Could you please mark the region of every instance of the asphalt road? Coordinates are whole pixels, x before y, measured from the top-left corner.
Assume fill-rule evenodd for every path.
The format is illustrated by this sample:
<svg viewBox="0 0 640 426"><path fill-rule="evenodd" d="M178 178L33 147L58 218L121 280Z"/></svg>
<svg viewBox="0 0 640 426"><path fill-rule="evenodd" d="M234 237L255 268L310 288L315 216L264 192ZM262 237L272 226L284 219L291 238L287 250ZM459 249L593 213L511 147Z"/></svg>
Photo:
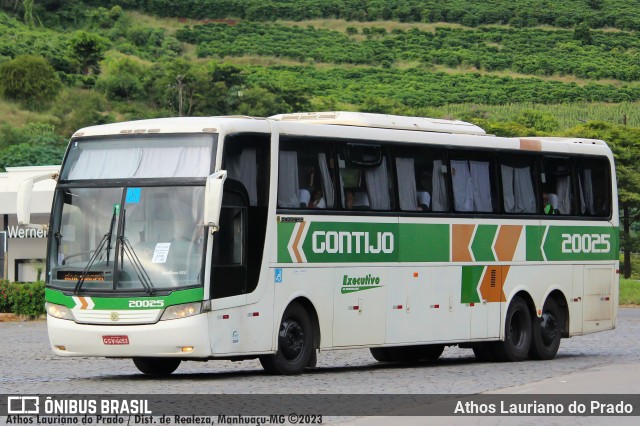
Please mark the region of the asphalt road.
<svg viewBox="0 0 640 426"><path fill-rule="evenodd" d="M638 342L640 334L640 309L620 308L617 328L612 331L564 339L556 358L551 361L527 361L519 363L477 363L471 350L448 347L438 362L407 367L377 363L367 350L326 351L318 354L318 367L300 376L288 377L266 375L257 360L239 362L217 361L183 363L171 377L165 379L149 378L140 374L130 360L91 358L63 358L54 356L49 349L45 321L0 323L0 393L9 394L43 393L146 394L160 393L249 394L444 394L539 394L556 393L607 394L640 394L640 354ZM388 418L372 418L340 420L365 424L387 424ZM597 424L603 418L583 419L588 424ZM403 417L402 423L411 423L411 417ZM472 418L466 417L463 423L468 423Z"/></svg>

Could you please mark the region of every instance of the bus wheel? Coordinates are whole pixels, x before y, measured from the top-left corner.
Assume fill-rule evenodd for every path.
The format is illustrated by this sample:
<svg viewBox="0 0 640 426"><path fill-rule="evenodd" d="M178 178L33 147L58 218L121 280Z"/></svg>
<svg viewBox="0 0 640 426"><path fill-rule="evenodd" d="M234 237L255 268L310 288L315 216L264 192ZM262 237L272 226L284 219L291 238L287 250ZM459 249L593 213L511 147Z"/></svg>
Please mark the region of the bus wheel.
<svg viewBox="0 0 640 426"><path fill-rule="evenodd" d="M531 344L531 337L532 333L531 320L531 314L525 301L522 298L515 296L511 302L508 309L505 321L505 340L496 342L492 352L499 361L519 362L527 358Z"/></svg>
<svg viewBox="0 0 640 426"><path fill-rule="evenodd" d="M445 345L433 344L435 345L426 345L420 346L420 355L421 353L420 359L430 361L434 361L438 359L442 354L445 348Z"/></svg>
<svg viewBox="0 0 640 426"><path fill-rule="evenodd" d="M389 351L388 348L370 348L371 355L379 362L393 362L394 360Z"/></svg>
<svg viewBox="0 0 640 426"><path fill-rule="evenodd" d="M137 357L139 358L133 358L133 361L138 370L147 375L169 375L175 371L181 363L181 359L171 358L159 358L147 357L143 358Z"/></svg>
<svg viewBox="0 0 640 426"><path fill-rule="evenodd" d="M274 374L287 375L300 374L308 364L314 351L313 344L314 340L313 335L313 328L306 310L299 304L293 303L286 308L280 325L278 337L278 351L274 354L260 357L260 361L264 369L269 373Z"/></svg>
<svg viewBox="0 0 640 426"><path fill-rule="evenodd" d="M544 305L541 318L535 318L533 322L532 335L532 342L529 355L532 359L539 360L549 360L554 358L559 348L564 320L563 312L554 299L548 298Z"/></svg>

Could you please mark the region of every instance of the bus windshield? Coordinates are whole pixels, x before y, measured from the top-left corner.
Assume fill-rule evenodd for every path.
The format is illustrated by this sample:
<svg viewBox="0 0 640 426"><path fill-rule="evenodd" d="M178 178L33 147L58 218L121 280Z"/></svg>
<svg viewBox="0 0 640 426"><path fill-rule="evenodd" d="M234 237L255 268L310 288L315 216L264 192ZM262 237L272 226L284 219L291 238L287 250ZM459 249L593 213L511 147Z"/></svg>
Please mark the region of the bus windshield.
<svg viewBox="0 0 640 426"><path fill-rule="evenodd" d="M72 140L61 175L61 181L117 179L162 178L195 178L208 176L212 169L212 159L215 153L217 144L217 135L213 134L191 135L147 135L123 138L114 137L82 140Z"/></svg>
<svg viewBox="0 0 640 426"><path fill-rule="evenodd" d="M67 188L58 190L54 204L54 216L60 220L54 222L53 236L50 259L50 286L75 291L145 291L151 294L158 291L202 285L201 269L204 252L204 229L202 216L204 196L204 186L174 186L166 187Z"/></svg>

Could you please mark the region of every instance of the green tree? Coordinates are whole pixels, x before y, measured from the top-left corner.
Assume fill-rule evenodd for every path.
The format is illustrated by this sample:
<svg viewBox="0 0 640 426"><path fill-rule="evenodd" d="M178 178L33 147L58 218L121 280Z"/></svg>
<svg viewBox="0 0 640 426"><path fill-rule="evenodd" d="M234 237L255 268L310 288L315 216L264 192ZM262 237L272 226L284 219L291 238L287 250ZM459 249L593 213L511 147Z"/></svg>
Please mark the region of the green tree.
<svg viewBox="0 0 640 426"><path fill-rule="evenodd" d="M35 144L24 143L22 144L14 145L1 151L0 160L0 170L6 170L6 167L14 167L40 165L57 165L61 164L64 152L64 146Z"/></svg>
<svg viewBox="0 0 640 426"><path fill-rule="evenodd" d="M603 0L587 0L587 4L591 9L598 10L602 9L603 5Z"/></svg>
<svg viewBox="0 0 640 426"><path fill-rule="evenodd" d="M79 69L82 74L87 75L92 71L97 74L99 71L98 63L104 59L104 53L109 45L110 41L96 34L85 31L78 31L73 33L69 40L69 54L73 60L79 64Z"/></svg>
<svg viewBox="0 0 640 426"><path fill-rule="evenodd" d="M51 101L55 98L61 88L61 83L55 71L45 58L40 56L24 55L19 56L12 60L0 64L0 94L6 99L20 102L25 105L28 109L36 109L43 108Z"/></svg>
<svg viewBox="0 0 640 426"><path fill-rule="evenodd" d="M103 70L96 82L96 89L106 94L109 99L129 101L134 100L139 100L145 97L145 85L147 78L149 67L140 61L130 57L120 54L112 54L100 63Z"/></svg>
<svg viewBox="0 0 640 426"><path fill-rule="evenodd" d="M236 114L264 117L277 114L286 111L286 104L274 94L261 87L255 87L239 91L237 95L239 99L238 104L235 110Z"/></svg>
<svg viewBox="0 0 640 426"><path fill-rule="evenodd" d="M574 35L574 39L580 41L584 45L589 45L593 44L593 40L589 26L587 22L582 22L575 26Z"/></svg>
<svg viewBox="0 0 640 426"><path fill-rule="evenodd" d="M58 119L59 123L56 127L56 132L68 137L80 128L91 125L104 124L114 121L114 117L108 112L109 108L108 103L104 95L99 92L75 88L70 88L61 92L52 108L52 112Z"/></svg>
<svg viewBox="0 0 640 426"><path fill-rule="evenodd" d="M177 116L205 115L206 97L212 96L209 76L204 65L181 58L172 60L158 63L154 68L155 79L153 84L156 94L156 101Z"/></svg>
<svg viewBox="0 0 640 426"><path fill-rule="evenodd" d="M525 110L518 115L516 122L522 124L527 127L537 131L548 132L553 132L559 128L559 124L557 120L553 115L539 111L533 110Z"/></svg>
<svg viewBox="0 0 640 426"><path fill-rule="evenodd" d="M21 128L6 125L0 128L0 140L5 141L0 146L0 170L4 170L6 167L17 166L44 165L55 165L61 163L66 143L62 137L56 133L53 125L46 123L31 123Z"/></svg>

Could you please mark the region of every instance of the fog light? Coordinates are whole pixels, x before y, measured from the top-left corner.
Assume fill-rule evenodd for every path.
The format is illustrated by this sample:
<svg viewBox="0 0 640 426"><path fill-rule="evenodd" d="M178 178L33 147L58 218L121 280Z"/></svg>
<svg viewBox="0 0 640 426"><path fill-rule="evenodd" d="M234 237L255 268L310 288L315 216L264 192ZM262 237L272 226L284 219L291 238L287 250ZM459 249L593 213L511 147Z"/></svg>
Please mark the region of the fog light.
<svg viewBox="0 0 640 426"><path fill-rule="evenodd" d="M193 346L183 346L182 348L181 346L181 351L185 353L191 352L195 349L194 348Z"/></svg>
<svg viewBox="0 0 640 426"><path fill-rule="evenodd" d="M66 351L66 347L62 345L55 345L55 348L62 351Z"/></svg>

